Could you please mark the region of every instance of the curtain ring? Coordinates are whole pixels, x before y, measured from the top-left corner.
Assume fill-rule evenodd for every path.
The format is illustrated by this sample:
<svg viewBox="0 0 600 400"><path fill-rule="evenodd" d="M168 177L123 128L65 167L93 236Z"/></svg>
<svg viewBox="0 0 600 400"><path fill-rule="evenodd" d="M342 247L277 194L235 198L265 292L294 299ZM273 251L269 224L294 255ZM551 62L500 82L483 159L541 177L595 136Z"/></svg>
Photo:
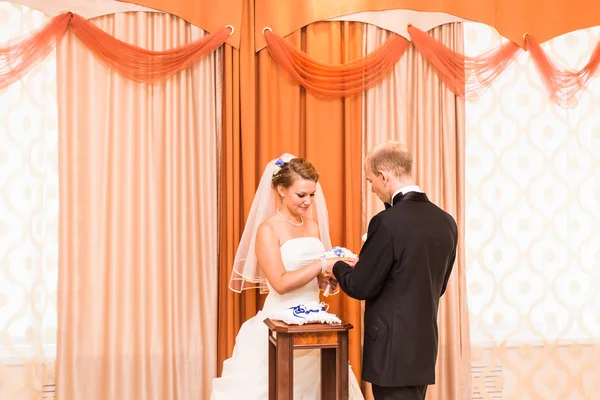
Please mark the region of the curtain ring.
<svg viewBox="0 0 600 400"><path fill-rule="evenodd" d="M273 32L272 28L271 28L267 26L268 27L264 27L262 31L262 32L264 36L265 31L268 30L272 32Z"/></svg>
<svg viewBox="0 0 600 400"><path fill-rule="evenodd" d="M235 30L233 26L231 25L226 25L225 28L231 28L231 33L228 35L231 36L235 31Z"/></svg>
<svg viewBox="0 0 600 400"><path fill-rule="evenodd" d="M523 42L526 43L526 38L529 34L526 32L525 32L522 37L523 38Z"/></svg>

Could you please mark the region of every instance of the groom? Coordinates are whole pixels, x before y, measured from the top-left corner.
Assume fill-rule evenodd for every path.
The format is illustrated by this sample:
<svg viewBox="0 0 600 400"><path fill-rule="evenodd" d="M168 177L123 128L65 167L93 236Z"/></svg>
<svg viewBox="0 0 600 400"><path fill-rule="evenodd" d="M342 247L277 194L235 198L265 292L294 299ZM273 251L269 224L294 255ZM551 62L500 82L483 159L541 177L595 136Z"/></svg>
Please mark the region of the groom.
<svg viewBox="0 0 600 400"><path fill-rule="evenodd" d="M410 151L398 142L388 141L373 148L366 157L364 171L373 191L386 205L386 209L373 217L369 224L366 241L361 250L358 262L352 267L340 260L328 272L332 272L344 292L351 297L366 301L364 320L365 329L363 363L363 380L371 382L375 400L392 399L425 399L427 385L435 383L435 368L438 346L438 334L437 319L439 300L445 291L455 259L457 244L457 226L453 218L428 200L427 196L411 181L413 157Z"/></svg>

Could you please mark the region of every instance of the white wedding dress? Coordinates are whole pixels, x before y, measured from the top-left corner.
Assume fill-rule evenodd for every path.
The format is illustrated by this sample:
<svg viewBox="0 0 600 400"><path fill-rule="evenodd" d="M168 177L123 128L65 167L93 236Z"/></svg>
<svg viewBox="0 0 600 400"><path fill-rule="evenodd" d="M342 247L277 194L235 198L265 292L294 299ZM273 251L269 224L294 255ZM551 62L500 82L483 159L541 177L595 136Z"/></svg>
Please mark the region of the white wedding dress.
<svg viewBox="0 0 600 400"><path fill-rule="evenodd" d="M316 278L304 286L281 296L271 289L265 301L264 308L242 325L238 334L232 356L224 362L222 377L214 379L211 400L268 400L268 329L263 321L273 313L307 302L319 301L319 286ZM294 350L294 400L320 400L320 350ZM298 269L316 260L325 250L321 241L314 237L302 237L289 240L280 247L281 255L286 270L290 271ZM349 400L360 400L364 398L354 374L350 368L349 377Z"/></svg>

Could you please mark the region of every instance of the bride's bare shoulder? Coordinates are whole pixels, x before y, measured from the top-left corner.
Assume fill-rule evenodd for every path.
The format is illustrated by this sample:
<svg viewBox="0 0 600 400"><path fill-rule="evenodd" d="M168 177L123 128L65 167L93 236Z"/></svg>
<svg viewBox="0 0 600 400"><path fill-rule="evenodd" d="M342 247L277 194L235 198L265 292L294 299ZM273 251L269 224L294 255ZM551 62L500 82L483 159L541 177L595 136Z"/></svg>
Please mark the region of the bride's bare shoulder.
<svg viewBox="0 0 600 400"><path fill-rule="evenodd" d="M269 217L262 222L259 226L259 230L263 229L274 230L274 231L278 230L280 223L279 219L277 218L277 214L274 214Z"/></svg>
<svg viewBox="0 0 600 400"><path fill-rule="evenodd" d="M257 237L261 237L267 239L278 239L279 235L277 226L279 222L272 216L263 221L259 226L256 233Z"/></svg>

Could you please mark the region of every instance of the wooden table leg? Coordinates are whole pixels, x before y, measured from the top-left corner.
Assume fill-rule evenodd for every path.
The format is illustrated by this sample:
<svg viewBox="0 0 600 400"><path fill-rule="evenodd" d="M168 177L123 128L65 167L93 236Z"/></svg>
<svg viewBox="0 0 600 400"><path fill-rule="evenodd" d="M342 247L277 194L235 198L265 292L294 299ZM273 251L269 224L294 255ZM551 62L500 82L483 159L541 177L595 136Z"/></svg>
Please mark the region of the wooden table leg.
<svg viewBox="0 0 600 400"><path fill-rule="evenodd" d="M336 400L336 385L337 387L336 378L336 348L323 348L321 351L321 400Z"/></svg>
<svg viewBox="0 0 600 400"><path fill-rule="evenodd" d="M336 388L337 400L345 400L349 398L349 383L348 348L348 331L338 332L338 342L336 366L336 378L337 383Z"/></svg>
<svg viewBox="0 0 600 400"><path fill-rule="evenodd" d="M268 381L269 389L268 396L269 400L277 400L277 393L276 389L277 379L277 356L276 347L275 343L276 339L271 337L272 333L273 332L269 331L269 357L268 366L269 370L268 375Z"/></svg>
<svg viewBox="0 0 600 400"><path fill-rule="evenodd" d="M293 400L293 350L292 335L287 333L279 332L277 334L277 344L276 348L277 358L277 370L276 374L277 388L277 400Z"/></svg>

